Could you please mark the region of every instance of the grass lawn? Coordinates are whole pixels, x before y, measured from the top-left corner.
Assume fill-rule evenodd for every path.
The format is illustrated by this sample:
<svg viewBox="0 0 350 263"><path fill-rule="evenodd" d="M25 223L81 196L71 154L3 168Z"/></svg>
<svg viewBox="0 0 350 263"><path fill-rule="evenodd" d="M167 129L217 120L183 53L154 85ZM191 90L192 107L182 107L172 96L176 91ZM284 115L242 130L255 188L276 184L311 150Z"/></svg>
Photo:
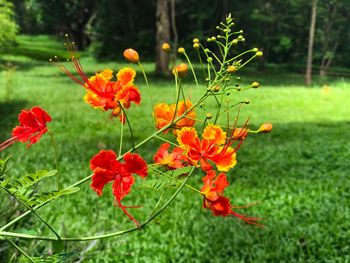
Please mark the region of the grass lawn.
<svg viewBox="0 0 350 263"><path fill-rule="evenodd" d="M345 262L350 261L350 131L350 80L335 78L318 79L312 88L302 87L303 75L281 73L260 73L251 68L241 75L243 84L258 80L262 85L260 89L231 93L230 101L249 99L251 103L243 106L239 121L241 125L250 115L250 127L257 128L262 122L271 121L275 127L271 134L249 136L237 154L238 164L228 175L231 186L225 191L234 204L241 205L259 202L254 206L241 212L249 215L266 218L264 228L257 228L229 218L213 217L210 212L201 208L202 199L197 193L185 188L166 211L142 231L104 240L65 244L68 261L81 257L84 262ZM54 133L59 147L60 182L66 187L88 175L90 158L102 148L118 150L120 125L118 120L109 120L108 114L94 109L83 102L84 89L75 84L50 63L42 59L44 53L48 58L56 53L62 54L62 47L54 40L41 35L37 38L20 37L20 46L9 53L0 56L0 63L7 66L0 69L0 143L9 137L11 130L17 123L17 115L22 108L39 105L48 111L54 120L48 125ZM130 228L134 225L122 213L114 207L110 187L106 187L104 195L100 198L91 190L87 181L79 192L69 197L62 197L39 210L39 214L48 221L64 236L91 235ZM0 153L0 159L11 154L10 173L13 178L40 169L54 169L54 156L49 137L45 135L40 142L29 149L18 143ZM139 73L136 82L142 92L143 100L140 107L132 106L129 111L136 141L140 141L153 131L150 99L140 73ZM124 201L125 205L141 205L142 209L132 209L133 215L141 221L149 215L162 192L149 189L138 177L131 193ZM174 102L174 92L171 80L151 78L151 92L156 102ZM29 216L8 230L49 235L47 229L39 223L34 216ZM21 240L15 240L30 256L46 255L52 246L50 242ZM19 205L1 192L0 222L2 226L16 215L15 208ZM98 62L87 56L81 59L87 72L91 73L108 67L117 70L126 65L112 61ZM6 262L20 256L3 240L0 244L0 262ZM153 140L137 151L150 161L161 141ZM184 80L186 95L194 101L204 90L195 87L189 80ZM198 109L197 114L200 118L208 112L214 112L214 102L208 101L202 110ZM39 185L41 190L54 190L55 179ZM191 178L190 185L201 188L201 177L198 173ZM123 150L131 146L130 133L125 130L127 140ZM152 72L153 64L145 64L147 71ZM163 196L168 197L174 190L169 190ZM232 110L231 119L235 117L237 110Z"/></svg>

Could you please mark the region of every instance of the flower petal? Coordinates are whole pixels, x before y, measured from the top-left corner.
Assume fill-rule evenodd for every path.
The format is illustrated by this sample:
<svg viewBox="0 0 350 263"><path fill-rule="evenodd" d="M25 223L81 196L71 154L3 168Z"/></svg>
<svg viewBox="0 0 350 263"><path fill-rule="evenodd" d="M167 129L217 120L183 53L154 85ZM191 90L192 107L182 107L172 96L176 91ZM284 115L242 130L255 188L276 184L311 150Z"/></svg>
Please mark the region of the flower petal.
<svg viewBox="0 0 350 263"><path fill-rule="evenodd" d="M124 164L128 172L137 174L141 176L142 177L146 177L148 172L147 169L147 164L145 160L139 155L137 154L127 153L124 157L125 164Z"/></svg>
<svg viewBox="0 0 350 263"><path fill-rule="evenodd" d="M112 171L104 169L97 167L94 171L94 173L92 177L92 182L90 186L100 197L102 195L102 191L105 185L114 179L115 177L114 173Z"/></svg>
<svg viewBox="0 0 350 263"><path fill-rule="evenodd" d="M122 69L117 73L117 79L122 86L128 85L132 84L136 75L136 72L132 68L126 67Z"/></svg>
<svg viewBox="0 0 350 263"><path fill-rule="evenodd" d="M211 159L216 165L218 170L223 172L227 172L237 164L236 155L235 151L233 148L229 147L220 147L218 151L218 155Z"/></svg>
<svg viewBox="0 0 350 263"><path fill-rule="evenodd" d="M221 127L217 126L218 125L209 124L204 130L202 136L203 140L207 140L214 144L218 145L222 145L225 143L226 137L226 132L223 131Z"/></svg>
<svg viewBox="0 0 350 263"><path fill-rule="evenodd" d="M98 153L91 159L90 164L90 168L91 170L95 170L97 168L101 168L112 171L115 167L115 166L119 164L120 165L118 161L116 160L117 156L115 152L111 150L102 150Z"/></svg>

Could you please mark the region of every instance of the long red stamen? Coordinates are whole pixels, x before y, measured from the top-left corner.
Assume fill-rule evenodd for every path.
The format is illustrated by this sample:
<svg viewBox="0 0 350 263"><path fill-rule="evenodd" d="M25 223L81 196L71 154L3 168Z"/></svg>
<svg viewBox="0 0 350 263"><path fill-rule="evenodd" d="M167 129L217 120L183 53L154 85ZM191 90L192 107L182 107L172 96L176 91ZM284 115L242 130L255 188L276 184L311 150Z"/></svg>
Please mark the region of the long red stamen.
<svg viewBox="0 0 350 263"><path fill-rule="evenodd" d="M122 210L123 211L125 215L127 215L129 219L133 221L138 227L140 226L139 222L130 214L129 214L125 208L121 203L121 201L117 198L116 198L118 205Z"/></svg>
<svg viewBox="0 0 350 263"><path fill-rule="evenodd" d="M17 137L13 137L0 144L0 152L6 148L10 146L16 141Z"/></svg>

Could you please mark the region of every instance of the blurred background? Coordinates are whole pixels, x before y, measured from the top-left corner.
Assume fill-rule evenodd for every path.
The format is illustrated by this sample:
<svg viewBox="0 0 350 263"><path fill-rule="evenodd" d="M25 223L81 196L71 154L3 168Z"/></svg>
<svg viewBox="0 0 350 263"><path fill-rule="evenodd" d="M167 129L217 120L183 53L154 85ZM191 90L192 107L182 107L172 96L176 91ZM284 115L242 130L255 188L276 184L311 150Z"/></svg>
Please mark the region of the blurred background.
<svg viewBox="0 0 350 263"><path fill-rule="evenodd" d="M266 218L264 228L256 228L233 219L212 216L210 212L202 208L202 196L185 188L166 211L143 231L99 241L65 243L63 248L49 242L11 239L38 262L306 262L350 262L350 60L350 0L211 0L61 0L0 0L0 143L10 138L12 129L18 124L17 115L23 109L39 105L53 117L49 127L54 134L58 145L61 185L68 186L90 174L89 161L100 149L118 149L120 129L119 120L111 120L108 113L93 109L82 100L85 90L72 81L48 60L56 55L63 61L68 57L64 45L66 32L76 42L84 70L88 76L106 68L111 68L116 72L124 66L132 67L138 72L135 81L143 98L140 106L133 105L128 111L136 142L141 141L154 131L149 90L155 102L174 103L174 86L165 55L159 47L164 41L169 42L175 51L177 47L183 46L194 64L202 88L194 88L195 83L190 74L182 81L185 94L191 100L198 98L206 88L192 41L196 36L205 47L214 48L206 39L217 34L216 27L230 12L235 19L235 30L243 30L244 42L240 42L232 54L256 47L264 52L264 56L254 60L235 75L238 86L247 87L254 81L260 82L261 88L229 93L230 102L250 101L242 106L238 125L242 125L249 116L249 128L256 129L264 122L272 122L274 128L271 134L250 134L237 153L238 165L227 175L230 185L224 193L236 206L258 203L239 212L250 216ZM102 197L97 197L86 182L76 194L58 199L37 211L62 235L68 237L93 235L128 229L134 225L113 204L111 188L107 186ZM0 153L0 159L12 154L8 175L13 178L42 169L56 169L49 136L44 135L40 141L29 149L19 142ZM140 222L147 218L161 195L163 203L175 190L161 187L154 189L149 185L156 179L151 177L146 180L137 179L130 194L125 199L125 205L139 205L143 207L130 211ZM26 210L20 203L0 191L0 226L4 225ZM34 216L28 216L6 230L16 232L43 235L52 235ZM138 51L150 82L150 90L146 86L138 66L125 62L121 51L130 47ZM0 239L0 262L24 262L24 256L8 242ZM150 162L161 141L152 140L137 152ZM196 112L198 119L203 119L206 113L216 113L214 100L208 102ZM54 190L55 182L39 183L34 192ZM123 152L131 147L131 134L124 128ZM201 174L195 174L189 183L198 189L202 186ZM237 113L235 107L230 112L232 122ZM218 123L227 124L225 113ZM187 62L179 54L177 61ZM175 139L169 133L167 139Z"/></svg>

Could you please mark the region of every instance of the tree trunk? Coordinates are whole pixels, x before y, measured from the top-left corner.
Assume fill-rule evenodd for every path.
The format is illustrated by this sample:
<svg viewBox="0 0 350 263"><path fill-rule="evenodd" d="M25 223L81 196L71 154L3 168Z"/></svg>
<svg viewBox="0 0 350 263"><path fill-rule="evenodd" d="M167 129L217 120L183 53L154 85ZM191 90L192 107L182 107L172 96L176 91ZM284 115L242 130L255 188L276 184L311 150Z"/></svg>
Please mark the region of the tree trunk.
<svg viewBox="0 0 350 263"><path fill-rule="evenodd" d="M156 73L164 75L169 75L169 70L168 66L169 62L169 56L163 51L161 47L164 42L169 42L170 38L170 23L169 19L168 0L157 0L156 15L156 48L155 52L156 56Z"/></svg>
<svg viewBox="0 0 350 263"><path fill-rule="evenodd" d="M173 48L175 51L177 50L178 46L178 33L176 25L176 13L175 4L175 0L170 0L171 6L171 25L173 36ZM175 53L175 60L176 62L177 53L176 51Z"/></svg>
<svg viewBox="0 0 350 263"><path fill-rule="evenodd" d="M311 17L309 33L309 37L308 48L307 59L305 77L305 84L309 86L312 82L312 71L313 51L314 41L316 22L316 17L317 11L316 9L318 0L313 0L312 4L311 13Z"/></svg>

